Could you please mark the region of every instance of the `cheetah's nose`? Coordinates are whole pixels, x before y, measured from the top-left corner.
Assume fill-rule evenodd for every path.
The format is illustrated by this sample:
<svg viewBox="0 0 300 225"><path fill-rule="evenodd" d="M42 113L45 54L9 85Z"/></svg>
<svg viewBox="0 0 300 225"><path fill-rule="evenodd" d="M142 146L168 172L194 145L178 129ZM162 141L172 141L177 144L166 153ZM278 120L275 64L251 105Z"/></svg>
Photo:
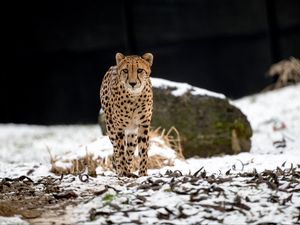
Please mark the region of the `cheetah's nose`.
<svg viewBox="0 0 300 225"><path fill-rule="evenodd" d="M133 82L129 82L129 83L132 87L133 89L134 87L134 86L138 83L134 81Z"/></svg>

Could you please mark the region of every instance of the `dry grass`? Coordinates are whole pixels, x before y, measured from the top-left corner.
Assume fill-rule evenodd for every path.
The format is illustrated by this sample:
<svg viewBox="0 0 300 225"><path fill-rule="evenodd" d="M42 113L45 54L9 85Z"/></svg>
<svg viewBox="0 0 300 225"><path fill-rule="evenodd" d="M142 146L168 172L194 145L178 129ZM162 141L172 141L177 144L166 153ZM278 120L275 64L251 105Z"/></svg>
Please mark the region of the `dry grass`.
<svg viewBox="0 0 300 225"><path fill-rule="evenodd" d="M233 150L235 154L237 154L241 152L241 148L238 137L237 136L236 130L234 129L232 129L231 136L231 145Z"/></svg>
<svg viewBox="0 0 300 225"><path fill-rule="evenodd" d="M69 160L65 160L62 162L67 163L71 163L71 167L60 167L56 165L56 161L60 161L60 157L56 156L53 157L51 153L49 151L50 156L50 160L51 166L50 172L52 172L56 174L57 175L68 174L72 174L76 175L81 174L85 172L90 176L96 177L96 170L97 166L105 165L105 163L103 163L103 159L93 159L93 155L88 153L83 157L78 159Z"/></svg>
<svg viewBox="0 0 300 225"><path fill-rule="evenodd" d="M96 158L91 154L87 152L85 156L81 158L77 159L69 160L65 160L61 161L60 157L52 155L49 149L48 149L50 157L51 169L50 171L57 175L68 174L72 174L76 175L86 173L90 176L96 177L96 168L101 167L105 171L112 170L112 156L110 155L104 158ZM178 131L175 127L171 127L166 133L166 129L158 128L150 132L150 141L153 142L153 137L160 137L164 142L163 144L159 142L158 145L164 145L161 147L168 147L174 150L176 154L176 158L180 159L184 159L182 151L180 136ZM159 155L154 155L149 157L148 162L148 169L158 169L164 166L173 166L174 164L173 160ZM134 157L133 163L133 167L135 171L138 169L139 157ZM59 161L66 163L71 163L71 167L60 167L55 164Z"/></svg>
<svg viewBox="0 0 300 225"><path fill-rule="evenodd" d="M182 159L184 159L183 152L181 144L181 140L180 135L177 129L173 126L166 132L166 130L159 127L156 129L150 132L150 140L152 136L153 137L157 137L157 136L161 137L166 145L174 150L175 150L177 158Z"/></svg>
<svg viewBox="0 0 300 225"><path fill-rule="evenodd" d="M292 84L299 83L300 81L300 60L296 58L292 57L288 58L290 59L284 60L272 65L267 73L269 77L274 77L276 81L272 84L265 88L265 90L271 90L281 88Z"/></svg>

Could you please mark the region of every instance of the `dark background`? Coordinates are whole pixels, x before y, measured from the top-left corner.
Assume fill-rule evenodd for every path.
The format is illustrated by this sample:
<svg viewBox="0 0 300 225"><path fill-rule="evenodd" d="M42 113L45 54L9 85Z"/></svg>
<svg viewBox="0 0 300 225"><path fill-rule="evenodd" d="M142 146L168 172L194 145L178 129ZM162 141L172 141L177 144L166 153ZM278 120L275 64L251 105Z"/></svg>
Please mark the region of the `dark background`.
<svg viewBox="0 0 300 225"><path fill-rule="evenodd" d="M187 82L193 85L226 94L229 98L236 98L260 91L271 82L264 76L271 64L289 56L300 57L300 0L148 0L122 1L44 1L34 2L26 1L14 2L7 6L2 5L3 15L2 37L8 39L3 42L2 52L4 56L0 84L1 107L0 112L0 123L12 122L17 123L52 124L85 123L96 123L100 106L99 91L102 78L108 68L115 63L115 52L121 52L127 54L141 54L148 52L154 53L153 77L160 77L175 81Z"/></svg>

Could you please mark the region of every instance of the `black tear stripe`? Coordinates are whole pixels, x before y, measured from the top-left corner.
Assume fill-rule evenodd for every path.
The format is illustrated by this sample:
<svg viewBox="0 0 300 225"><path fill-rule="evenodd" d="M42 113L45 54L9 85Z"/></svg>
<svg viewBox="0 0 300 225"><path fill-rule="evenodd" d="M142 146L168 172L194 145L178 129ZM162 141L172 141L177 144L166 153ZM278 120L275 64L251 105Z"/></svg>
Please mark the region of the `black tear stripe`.
<svg viewBox="0 0 300 225"><path fill-rule="evenodd" d="M132 71L131 71L133 74L134 65L132 61L131 60Z"/></svg>

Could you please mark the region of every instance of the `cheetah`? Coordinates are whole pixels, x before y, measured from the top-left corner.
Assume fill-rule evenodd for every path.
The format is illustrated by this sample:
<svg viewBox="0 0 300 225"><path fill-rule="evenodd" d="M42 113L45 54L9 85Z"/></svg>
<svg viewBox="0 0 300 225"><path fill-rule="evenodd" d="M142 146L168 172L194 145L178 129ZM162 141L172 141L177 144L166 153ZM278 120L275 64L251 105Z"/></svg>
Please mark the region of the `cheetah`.
<svg viewBox="0 0 300 225"><path fill-rule="evenodd" d="M101 85L100 96L102 108L105 114L106 128L109 138L113 146L113 151L112 164L118 176L125 176L129 177L134 176L133 171L133 159L136 148L138 145L139 165L139 176L147 176L148 151L149 143L149 131L152 114L153 102L153 98L152 85L150 79L151 68L153 61L153 56L150 52L140 56L133 55L129 56L125 56L118 52L115 57L116 59L116 66L112 66L105 75Z"/></svg>

